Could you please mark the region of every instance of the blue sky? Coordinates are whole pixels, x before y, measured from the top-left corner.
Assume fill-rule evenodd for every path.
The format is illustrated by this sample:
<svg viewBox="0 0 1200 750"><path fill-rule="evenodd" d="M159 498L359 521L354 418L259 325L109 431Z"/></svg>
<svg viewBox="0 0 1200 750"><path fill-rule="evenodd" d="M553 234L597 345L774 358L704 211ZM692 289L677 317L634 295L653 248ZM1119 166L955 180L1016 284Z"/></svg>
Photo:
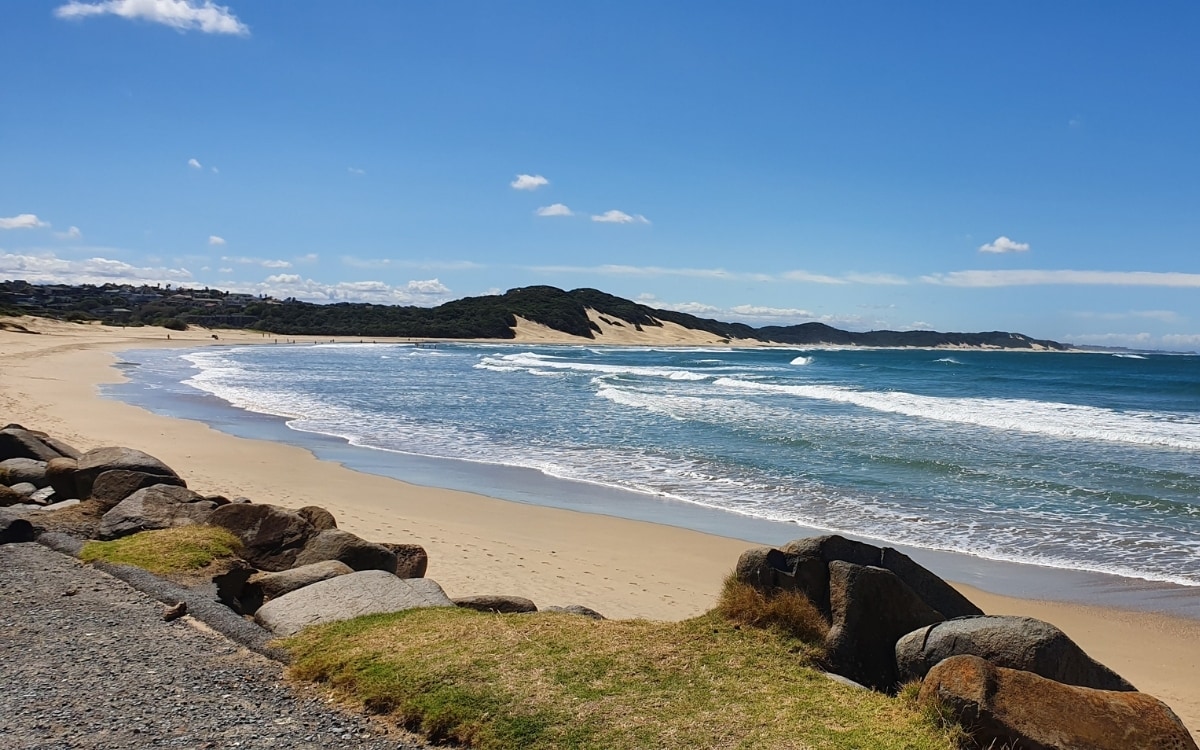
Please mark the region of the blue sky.
<svg viewBox="0 0 1200 750"><path fill-rule="evenodd" d="M20 0L0 8L0 278L82 282L141 280L324 300L429 304L532 284L596 288L658 306L760 325L819 320L850 329L1011 330L1070 342L1200 350L1200 6L1194 2L911 3L501 2L105 0Z"/></svg>

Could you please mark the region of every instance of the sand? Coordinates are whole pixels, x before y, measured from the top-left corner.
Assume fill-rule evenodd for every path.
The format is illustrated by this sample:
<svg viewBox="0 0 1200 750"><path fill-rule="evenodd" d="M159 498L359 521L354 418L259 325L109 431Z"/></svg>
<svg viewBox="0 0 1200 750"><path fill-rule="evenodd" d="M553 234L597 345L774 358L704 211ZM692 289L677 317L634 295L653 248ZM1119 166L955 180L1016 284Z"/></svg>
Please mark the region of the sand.
<svg viewBox="0 0 1200 750"><path fill-rule="evenodd" d="M51 433L83 450L108 444L134 447L155 455L177 470L193 489L293 507L314 504L331 509L342 527L371 540L422 543L431 557L428 574L452 596L492 593L526 596L542 606L580 603L616 618L682 619L710 609L724 577L751 542L648 523L509 502L470 493L419 486L350 470L338 464L319 460L302 448L229 436L200 423L158 416L134 406L98 397L97 384L122 381L114 353L125 348L271 343L276 339L249 332L218 331L219 341L206 331L171 332L155 328L117 328L21 318L14 323L42 333L33 335L0 325L0 422L16 422ZM1089 654L1172 707L1195 734L1200 725L1200 621L1106 608L1008 598L962 587L987 613L1028 615L1054 623L1078 642ZM713 339L667 332L657 344L711 345ZM280 346L329 338L279 337Z"/></svg>

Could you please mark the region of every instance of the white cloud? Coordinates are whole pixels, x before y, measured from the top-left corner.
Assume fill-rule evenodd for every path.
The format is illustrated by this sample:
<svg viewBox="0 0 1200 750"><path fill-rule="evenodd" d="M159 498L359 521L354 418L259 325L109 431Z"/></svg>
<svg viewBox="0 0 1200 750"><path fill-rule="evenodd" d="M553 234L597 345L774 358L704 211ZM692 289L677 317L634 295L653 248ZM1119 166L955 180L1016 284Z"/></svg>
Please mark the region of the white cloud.
<svg viewBox="0 0 1200 750"><path fill-rule="evenodd" d="M214 235L210 235L208 239L208 244L211 246L223 246L227 244L227 241L223 238L219 236Z"/></svg>
<svg viewBox="0 0 1200 750"><path fill-rule="evenodd" d="M831 284L845 284L849 282L846 279L820 274L811 273L803 270L794 270L783 273L780 278L786 281L790 281L808 283Z"/></svg>
<svg viewBox="0 0 1200 750"><path fill-rule="evenodd" d="M979 252L986 253L993 253L997 254L1019 252L1026 252L1030 250L1030 244L1016 242L1005 236L999 236L993 242L982 245L978 249Z"/></svg>
<svg viewBox="0 0 1200 750"><path fill-rule="evenodd" d="M766 306L743 304L728 309L733 313L739 316L758 318L785 319L795 319L799 318L810 319L817 317L812 311L796 308L778 308Z"/></svg>
<svg viewBox="0 0 1200 750"><path fill-rule="evenodd" d="M1145 332L1139 333L1109 333L1069 334L1063 338L1066 342L1078 345L1109 346L1115 346L1133 348L1150 348L1154 346L1154 339L1152 335Z"/></svg>
<svg viewBox="0 0 1200 750"><path fill-rule="evenodd" d="M201 163L195 158L190 158L187 163L188 166L194 169L198 170L203 168Z"/></svg>
<svg viewBox="0 0 1200 750"><path fill-rule="evenodd" d="M249 35L249 28L234 15L228 7L217 5L211 0L103 0L99 2L86 2L82 0L71 0L55 10L55 16L65 19L81 19L89 16L112 15L131 20L136 19L165 25L182 31L193 30L214 34Z"/></svg>
<svg viewBox="0 0 1200 750"><path fill-rule="evenodd" d="M1161 337L1162 345L1167 348L1172 349L1200 349L1200 333L1195 334L1166 334Z"/></svg>
<svg viewBox="0 0 1200 750"><path fill-rule="evenodd" d="M531 191L549 184L549 180L541 175L518 174L514 180L510 184L511 187L518 190L526 190Z"/></svg>
<svg viewBox="0 0 1200 750"><path fill-rule="evenodd" d="M847 273L843 278L848 282L869 285L905 285L910 282L906 279L897 275L882 273Z"/></svg>
<svg viewBox="0 0 1200 750"><path fill-rule="evenodd" d="M633 223L650 224L651 222L641 214L631 215L619 210L613 209L600 214L591 216L592 221L596 222L607 223L628 224Z"/></svg>
<svg viewBox="0 0 1200 750"><path fill-rule="evenodd" d="M34 214L19 214L19 215L7 218L0 218L0 230L35 228L42 228L49 227L50 224L41 220Z"/></svg>
<svg viewBox="0 0 1200 750"><path fill-rule="evenodd" d="M564 204L560 203L556 203L548 206L541 207L535 210L535 215L542 217L554 217L561 216L570 217L575 213Z"/></svg>
<svg viewBox="0 0 1200 750"><path fill-rule="evenodd" d="M319 257L316 253L309 253L302 256L295 258L296 262L303 263L313 263L317 261Z"/></svg>
<svg viewBox="0 0 1200 750"><path fill-rule="evenodd" d="M669 268L650 266L637 266L610 264L590 267L572 266L538 266L528 267L527 270L539 273L573 273L625 276L676 276L680 277L748 281L771 281L771 277L764 274L730 272L723 269L705 269Z"/></svg>
<svg viewBox="0 0 1200 750"><path fill-rule="evenodd" d="M366 174L366 172L364 169L352 167L347 167L348 173L358 176L362 176Z"/></svg>
<svg viewBox="0 0 1200 750"><path fill-rule="evenodd" d="M340 261L346 266L363 269L402 268L425 270L450 271L475 270L485 268L485 266L475 262L463 260L447 260L443 261L425 260L397 260L386 258L375 259L371 258L365 259L352 256L343 256Z"/></svg>
<svg viewBox="0 0 1200 750"><path fill-rule="evenodd" d="M185 268L139 267L120 261L97 257L80 260L60 259L53 254L29 255L0 253L0 278L21 279L34 283L99 284L112 283L175 283L192 281L192 274Z"/></svg>
<svg viewBox="0 0 1200 750"><path fill-rule="evenodd" d="M269 275L262 283L223 282L231 291L266 295L282 298L293 297L310 302L369 302L379 304L415 305L430 306L440 304L451 298L451 290L437 279L413 280L401 286L392 286L380 281L355 281L330 284L321 283L294 273Z"/></svg>
<svg viewBox="0 0 1200 750"><path fill-rule="evenodd" d="M222 267L218 269L218 273L225 274L229 274L233 273L234 269L229 267Z"/></svg>
<svg viewBox="0 0 1200 750"><path fill-rule="evenodd" d="M74 240L81 239L83 235L80 229L75 226L70 226L66 232L55 232L55 236L60 239L69 240Z"/></svg>
<svg viewBox="0 0 1200 750"><path fill-rule="evenodd" d="M636 301L651 307L675 311L728 322L740 322L756 327L766 325L792 325L805 322L818 321L831 325L861 327L868 321L857 315L845 316L819 315L807 310L795 308L778 308L766 306L745 304L727 308L699 302L686 302L678 303L659 300L654 294L640 294Z"/></svg>
<svg viewBox="0 0 1200 750"><path fill-rule="evenodd" d="M216 174L219 173L219 169L214 166L210 168L212 173Z"/></svg>
<svg viewBox="0 0 1200 750"><path fill-rule="evenodd" d="M932 284L963 287L994 287L1044 285L1082 285L1193 288L1200 287L1200 274L1189 273L1136 271L1132 272L1108 271L1042 270L999 270L983 271L974 270L932 274L921 277L921 281Z"/></svg>
<svg viewBox="0 0 1200 750"><path fill-rule="evenodd" d="M225 262L244 265L256 265L265 268L288 268L292 267L292 263L286 260L266 259L242 256L222 256L221 260Z"/></svg>

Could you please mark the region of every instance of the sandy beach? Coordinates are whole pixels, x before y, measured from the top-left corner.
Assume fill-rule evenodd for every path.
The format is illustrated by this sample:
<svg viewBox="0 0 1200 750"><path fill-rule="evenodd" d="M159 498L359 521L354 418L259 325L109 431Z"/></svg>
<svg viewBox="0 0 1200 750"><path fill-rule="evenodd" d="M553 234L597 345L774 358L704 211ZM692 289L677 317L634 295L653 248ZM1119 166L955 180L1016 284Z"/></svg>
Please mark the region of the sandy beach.
<svg viewBox="0 0 1200 750"><path fill-rule="evenodd" d="M233 437L196 422L168 418L98 396L97 385L121 381L114 352L128 348L273 343L274 339L250 332L218 331L218 341L207 331L170 332L154 328L118 328L21 319L16 321L39 334L0 327L0 419L48 432L82 449L106 445L131 446L155 455L177 470L193 489L293 507L316 504L332 510L342 527L371 540L420 543L430 552L429 577L438 581L451 596L498 593L526 596L540 605L580 603L618 618L682 619L711 608L722 580L750 542L665 526L511 502L468 493L420 486L355 471L318 459L299 447ZM1030 615L1058 625L1092 655L1146 691L1167 702L1196 735L1200 723L1200 621L1091 606L1015 599L966 588L966 594L988 613ZM545 332L528 330L530 343L546 341ZM295 337L298 344L313 338Z"/></svg>

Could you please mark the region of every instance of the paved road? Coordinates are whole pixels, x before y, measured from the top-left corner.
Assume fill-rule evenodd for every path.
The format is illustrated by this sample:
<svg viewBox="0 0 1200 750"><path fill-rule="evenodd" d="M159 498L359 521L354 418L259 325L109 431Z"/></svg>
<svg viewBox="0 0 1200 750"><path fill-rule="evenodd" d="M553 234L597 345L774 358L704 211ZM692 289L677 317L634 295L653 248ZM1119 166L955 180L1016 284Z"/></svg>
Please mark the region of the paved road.
<svg viewBox="0 0 1200 750"><path fill-rule="evenodd" d="M373 750L407 750L425 747L366 717L337 710L313 691L291 688L281 680L281 666L185 619L169 623L162 621L163 605L112 577L35 543L0 545L0 749L25 750L179 747L194 748L361 748Z"/></svg>

